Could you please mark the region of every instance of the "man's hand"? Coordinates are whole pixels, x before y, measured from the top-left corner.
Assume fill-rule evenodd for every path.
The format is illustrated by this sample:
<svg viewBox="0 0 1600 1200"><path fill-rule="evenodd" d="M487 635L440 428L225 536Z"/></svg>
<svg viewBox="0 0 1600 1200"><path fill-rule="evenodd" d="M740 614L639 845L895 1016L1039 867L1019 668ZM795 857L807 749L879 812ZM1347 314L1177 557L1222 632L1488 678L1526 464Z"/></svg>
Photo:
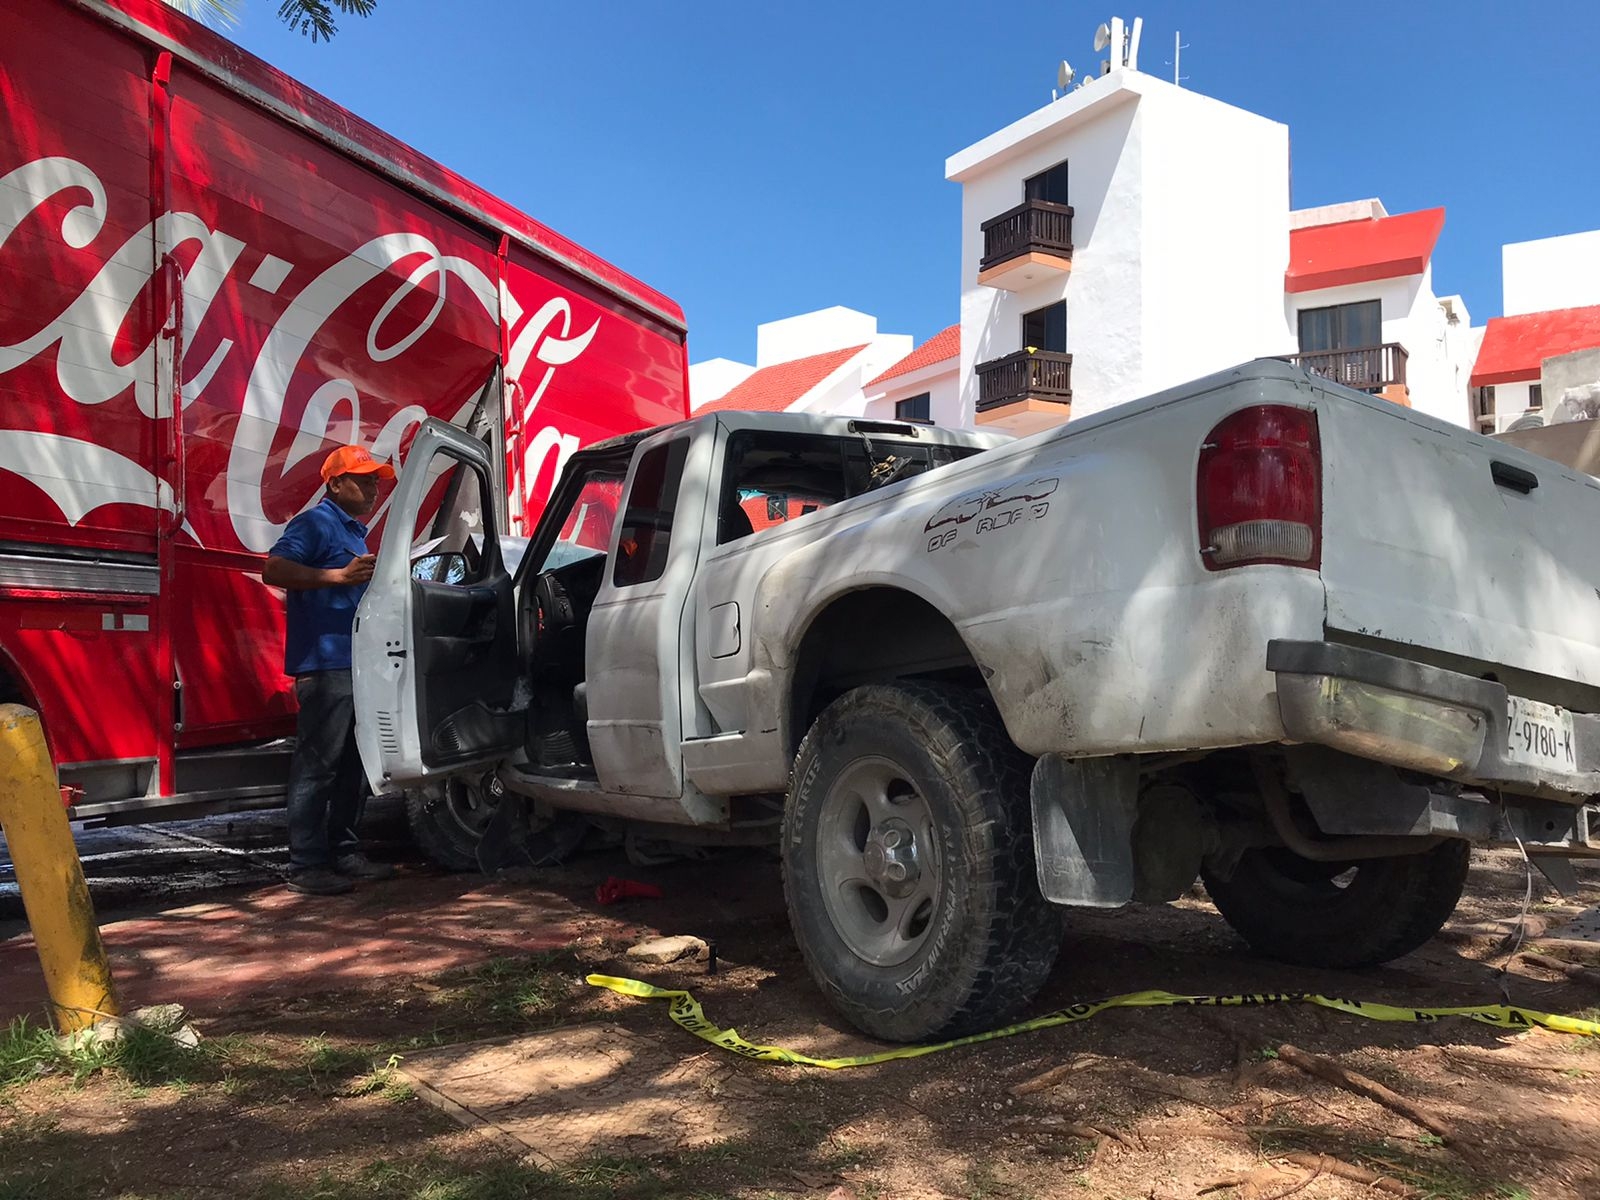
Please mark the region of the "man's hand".
<svg viewBox="0 0 1600 1200"><path fill-rule="evenodd" d="M374 572L375 554L368 554L353 557L346 566L331 572L337 579L337 585L346 586L363 584L370 581Z"/></svg>
<svg viewBox="0 0 1600 1200"><path fill-rule="evenodd" d="M327 587L360 585L369 582L373 575L375 554L354 556L344 567L328 569L314 568L281 557L269 556L262 573L264 583L291 591L320 589Z"/></svg>

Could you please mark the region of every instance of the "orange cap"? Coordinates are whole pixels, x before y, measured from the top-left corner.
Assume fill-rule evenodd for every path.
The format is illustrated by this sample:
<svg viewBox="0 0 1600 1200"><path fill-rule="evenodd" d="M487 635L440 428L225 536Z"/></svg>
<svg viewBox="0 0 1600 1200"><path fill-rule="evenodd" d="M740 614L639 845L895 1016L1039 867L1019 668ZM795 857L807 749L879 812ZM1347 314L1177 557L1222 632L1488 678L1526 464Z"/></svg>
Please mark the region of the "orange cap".
<svg viewBox="0 0 1600 1200"><path fill-rule="evenodd" d="M374 460L367 449L358 445L346 445L336 450L327 457L322 465L321 476L325 483L339 476L347 474L377 474L380 479L391 480L396 476L392 466Z"/></svg>

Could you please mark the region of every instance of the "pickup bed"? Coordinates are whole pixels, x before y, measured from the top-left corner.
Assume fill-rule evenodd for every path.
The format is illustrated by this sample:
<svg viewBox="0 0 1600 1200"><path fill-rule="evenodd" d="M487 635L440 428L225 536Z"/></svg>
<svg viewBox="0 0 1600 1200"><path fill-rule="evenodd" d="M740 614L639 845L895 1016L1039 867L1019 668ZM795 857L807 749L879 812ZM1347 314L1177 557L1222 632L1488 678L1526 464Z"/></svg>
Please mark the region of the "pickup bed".
<svg viewBox="0 0 1600 1200"><path fill-rule="evenodd" d="M1025 1006L1053 965L1064 908L1172 900L1202 879L1222 915L1258 952L1315 965L1367 965L1407 953L1436 933L1460 897L1471 843L1520 843L1559 883L1571 857L1600 847L1600 483L1549 461L1264 359L1024 440L835 416L721 413L603 443L574 455L515 573L507 571L493 525L491 453L455 429L429 422L408 456L356 633L357 736L375 789L406 788L445 857L515 851L531 863L559 861L594 824L631 836L778 844L793 930L815 979L849 1020L875 1036L907 1041L974 1031ZM426 537L446 548L412 568L412 542Z"/></svg>

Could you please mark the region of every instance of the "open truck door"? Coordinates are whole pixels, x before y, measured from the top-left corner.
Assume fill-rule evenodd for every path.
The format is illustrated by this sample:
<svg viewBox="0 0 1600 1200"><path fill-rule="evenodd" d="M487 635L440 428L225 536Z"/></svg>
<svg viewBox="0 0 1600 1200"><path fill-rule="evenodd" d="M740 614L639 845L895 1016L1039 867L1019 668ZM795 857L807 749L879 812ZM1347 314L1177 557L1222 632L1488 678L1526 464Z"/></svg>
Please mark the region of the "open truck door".
<svg viewBox="0 0 1600 1200"><path fill-rule="evenodd" d="M514 582L504 563L494 515L494 476L488 447L448 423L428 419L417 434L393 494L371 584L357 612L352 652L357 741L368 777L375 792L393 791L427 778L483 768L517 751L525 737L525 708L512 707L522 665L517 646ZM414 559L413 546L429 542L427 555Z"/></svg>

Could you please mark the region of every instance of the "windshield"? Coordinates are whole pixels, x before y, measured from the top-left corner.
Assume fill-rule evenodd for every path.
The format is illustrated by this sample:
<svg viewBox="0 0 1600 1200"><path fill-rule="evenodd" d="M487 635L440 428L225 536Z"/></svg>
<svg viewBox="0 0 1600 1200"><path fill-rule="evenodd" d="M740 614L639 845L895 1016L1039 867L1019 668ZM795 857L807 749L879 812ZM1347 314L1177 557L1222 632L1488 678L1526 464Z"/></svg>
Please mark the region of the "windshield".
<svg viewBox="0 0 1600 1200"><path fill-rule="evenodd" d="M556 539L535 569L536 573L569 565L587 559L605 555L609 548L619 508L624 479L622 473L596 471L585 479L566 514Z"/></svg>

